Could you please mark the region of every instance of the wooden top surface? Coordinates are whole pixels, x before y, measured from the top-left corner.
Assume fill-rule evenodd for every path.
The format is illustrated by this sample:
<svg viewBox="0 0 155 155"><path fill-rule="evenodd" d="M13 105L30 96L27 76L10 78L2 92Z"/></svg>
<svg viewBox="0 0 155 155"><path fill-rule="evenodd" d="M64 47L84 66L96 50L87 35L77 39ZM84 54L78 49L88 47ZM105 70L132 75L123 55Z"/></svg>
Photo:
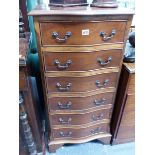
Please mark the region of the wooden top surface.
<svg viewBox="0 0 155 155"><path fill-rule="evenodd" d="M123 63L123 64L127 70L131 73L135 73L135 63Z"/></svg>
<svg viewBox="0 0 155 155"><path fill-rule="evenodd" d="M37 7L28 13L28 15L32 16L47 15L75 15L79 16L90 15L121 15L130 15L134 14L134 11L126 8L101 8L85 6L68 7L51 7L45 4L41 5L35 6Z"/></svg>

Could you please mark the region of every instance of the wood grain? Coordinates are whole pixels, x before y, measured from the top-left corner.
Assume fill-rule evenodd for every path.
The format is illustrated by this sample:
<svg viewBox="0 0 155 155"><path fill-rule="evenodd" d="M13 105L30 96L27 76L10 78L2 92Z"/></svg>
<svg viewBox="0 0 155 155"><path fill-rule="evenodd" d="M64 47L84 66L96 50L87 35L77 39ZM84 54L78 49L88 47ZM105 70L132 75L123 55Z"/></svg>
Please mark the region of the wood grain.
<svg viewBox="0 0 155 155"><path fill-rule="evenodd" d="M89 45L107 43L120 43L124 41L124 33L126 25L126 22L122 22L118 21L114 22L113 21L97 22L88 22L84 23L78 22L69 22L71 21L63 22L59 21L55 22L52 21L51 23L47 22L48 23L42 22L40 24L40 29L41 33L42 45L45 46L60 45L58 46L65 45ZM59 33L59 38L64 38L66 32L70 32L73 34L63 43L59 43L52 37L52 33L55 32ZM103 32L107 34L107 36L110 36L113 30L117 31L113 38L106 41L103 41L102 37L100 36L100 32ZM82 31L84 30L88 30L89 31L89 35L82 35Z"/></svg>
<svg viewBox="0 0 155 155"><path fill-rule="evenodd" d="M49 145L57 144L72 143L74 144L79 143L83 143L97 139L103 138L102 141L105 140L106 141L108 137L108 139L110 143L111 134L107 133L109 134L105 134L101 133L102 134L99 134L91 136L80 138L75 138L71 140L58 140L50 141L48 145L51 146Z"/></svg>
<svg viewBox="0 0 155 155"><path fill-rule="evenodd" d="M104 68L92 70L84 71L64 71L66 72L58 71L49 71L44 73L45 77L86 77L98 75L106 73L115 73L119 72L120 68L119 70L119 67L107 67L109 68Z"/></svg>
<svg viewBox="0 0 155 155"><path fill-rule="evenodd" d="M68 111L77 111L81 110L88 109L96 107L102 107L109 104L112 104L113 95L115 94L112 93L101 93L103 94L93 95L89 97L57 97L51 98L48 100L49 112L51 111L52 113L55 112L61 112L62 110L67 112ZM70 109L62 109L60 108L62 107L58 106L60 102L64 108L70 101L71 105L69 108ZM99 102L97 103L99 104L97 105L95 101ZM101 105L99 105L100 102Z"/></svg>
<svg viewBox="0 0 155 155"><path fill-rule="evenodd" d="M65 92L63 93L53 92L49 94L47 94L48 99L49 98L54 97L85 97L94 95L108 92L115 92L116 90L116 88L113 88L109 87L107 88L102 88L90 91L84 92Z"/></svg>
<svg viewBox="0 0 155 155"><path fill-rule="evenodd" d="M46 78L47 82L47 87L48 93L57 92L83 92L97 89L98 88L116 87L116 81L118 74L116 73L106 73L108 74L94 75L96 76L84 77L71 77L73 78L67 77L56 77ZM66 88L69 83L71 84L71 85L69 89L70 90L62 91L60 89L63 88L67 89ZM100 83L101 87L98 87L96 83L97 79ZM58 87L57 84L58 82L61 86L61 88ZM108 81L105 85L105 81L108 80Z"/></svg>
<svg viewBox="0 0 155 155"><path fill-rule="evenodd" d="M97 69L103 68L114 67L119 67L120 65L120 60L122 57L122 51L120 50L107 50L103 51L93 52L88 53L82 52L84 53L74 53L76 52L70 53L64 53L66 52L58 53L45 52L43 53L44 57L45 71L82 71L80 70L85 71ZM55 62L57 59L60 63L60 66L65 66L67 65L67 61L70 60L72 61L70 65L64 69L59 68L59 66L55 64ZM100 59L104 62L108 64L102 65L101 64L101 63L97 60ZM108 59L111 58L113 59L108 63Z"/></svg>
<svg viewBox="0 0 155 155"><path fill-rule="evenodd" d="M75 131L82 127L86 130L89 127L101 123L110 122L112 109L113 105L112 104L114 100L123 57L123 50L127 36L133 13L132 11L117 9L105 9L85 7L64 8L52 10L48 7L39 6L28 14L30 15L34 15L40 56L42 77L46 102L46 109L50 109L50 113L54 114L48 116L49 121L48 127L50 134L52 129L59 131L62 129L65 133L71 128ZM82 137L78 137L78 132L73 140L66 139L56 140L51 136L49 143L49 150L54 151L65 143L81 143L97 139L105 143L110 143L111 134L100 134L88 136L82 135ZM93 63L95 60L98 53L102 53L100 56L111 54L117 58L114 60L114 64L110 64L106 67L101 67ZM60 60L62 65L65 63L69 55L74 61L72 68L65 71L56 70L50 62L57 58ZM60 92L53 88L58 79L64 87L68 80L76 83L76 87L71 92ZM95 88L92 84L97 77L101 80L107 75L111 75L113 80L113 84L108 86L105 88ZM104 93L108 94L112 93L112 96L107 95L109 104L98 107L94 107L90 103L95 95L100 98ZM51 36L52 31L58 31L60 39L64 37L66 31L72 31L73 35L67 39L65 43L57 43ZM56 104L59 100L63 103L67 103L69 98L73 103L74 101L72 111L63 110L63 111L56 109ZM115 36L110 40L106 42L99 36L99 32L104 30L109 37L114 26L117 31ZM59 124L56 119L60 117L67 121L68 117L73 116L73 124L69 125ZM103 112L106 116L105 119L91 122L90 117L92 113L99 118L100 114L99 112ZM86 29L89 29L89 36L83 36L81 32ZM103 109L109 106L110 109ZM120 50L120 55L118 54Z"/></svg>
<svg viewBox="0 0 155 155"><path fill-rule="evenodd" d="M75 129L79 129L91 127L95 125L105 124L109 124L110 123L110 119L106 119L99 121L95 122L91 122L86 124L80 125L70 125L72 126L59 125L51 126L52 129L59 129L62 128L60 129L66 128L71 129L69 128Z"/></svg>
<svg viewBox="0 0 155 155"><path fill-rule="evenodd" d="M44 52L69 52L67 53L74 52L81 52L79 53L87 52L87 53L95 51L107 50L118 49L123 49L124 45L123 43L103 43L105 44L91 45L84 45L78 46L72 45L68 46L64 45L61 46L57 45L50 47L52 46L42 47L41 46L41 51Z"/></svg>
<svg viewBox="0 0 155 155"><path fill-rule="evenodd" d="M52 135L55 141L56 140L65 140L63 139L68 140L66 139L70 140L76 138L80 138L90 136L94 136L92 135L103 133L107 133L105 134L109 133L109 124L103 123L101 124L100 124L92 126L85 128L77 128L79 129L71 128L66 128L52 129ZM60 133L64 134L64 136L60 134ZM71 134L69 137L69 133Z"/></svg>
<svg viewBox="0 0 155 155"><path fill-rule="evenodd" d="M133 67L135 65L126 64L124 65L123 66L122 71L120 79L119 86L116 98L114 110L112 118L111 126L112 140L111 142L114 144L124 143L134 141L135 133L135 96L134 92L135 82L134 83L135 76L134 72L132 72L134 70ZM132 67L132 71L131 70L131 65Z"/></svg>
<svg viewBox="0 0 155 155"><path fill-rule="evenodd" d="M96 107L89 109L78 110L72 111L67 111L63 110L59 111L55 111L53 112L54 111L49 112L49 115L62 114L84 114L92 112L97 111L101 109L109 109L113 107L113 105L111 104L106 104L108 105L97 107Z"/></svg>
<svg viewBox="0 0 155 155"><path fill-rule="evenodd" d="M59 119L62 118L64 122L68 122L70 118L70 120L71 120L68 125L79 125L86 124L90 122L96 122L100 120L109 119L110 119L111 115L110 113L110 109L103 109L96 111L87 113L75 114L61 114L49 115L50 119L50 123L53 125L64 125L66 124L62 124ZM94 119L92 118L93 116L93 114L95 118ZM103 115L101 118L100 115L101 115L103 114ZM81 119L82 117L82 121Z"/></svg>

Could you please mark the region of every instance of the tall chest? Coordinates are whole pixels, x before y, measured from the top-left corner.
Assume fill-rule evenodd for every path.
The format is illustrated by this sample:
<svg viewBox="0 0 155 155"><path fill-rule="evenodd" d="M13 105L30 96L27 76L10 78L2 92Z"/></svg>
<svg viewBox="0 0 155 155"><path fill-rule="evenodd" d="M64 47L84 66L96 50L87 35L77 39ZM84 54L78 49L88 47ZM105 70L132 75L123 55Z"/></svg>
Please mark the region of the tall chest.
<svg viewBox="0 0 155 155"><path fill-rule="evenodd" d="M126 41L132 18L133 13L125 10L121 11L118 9L98 9L87 7L76 7L72 9L68 8L53 10L47 9L40 9L32 10L29 15L34 15L34 22L37 39L40 58L41 70L48 120L48 140L49 149L52 153L59 147L66 143L81 143L90 141L96 139L108 144L111 138L110 129L111 116L113 111L113 105L115 98L116 91L122 63L124 45Z"/></svg>

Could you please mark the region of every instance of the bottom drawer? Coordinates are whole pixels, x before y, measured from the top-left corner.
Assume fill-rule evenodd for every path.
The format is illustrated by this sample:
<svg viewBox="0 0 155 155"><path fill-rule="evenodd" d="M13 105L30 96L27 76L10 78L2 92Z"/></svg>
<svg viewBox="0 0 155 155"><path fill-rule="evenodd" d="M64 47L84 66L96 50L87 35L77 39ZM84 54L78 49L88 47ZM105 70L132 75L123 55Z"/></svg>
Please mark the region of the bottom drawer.
<svg viewBox="0 0 155 155"><path fill-rule="evenodd" d="M52 133L54 134L52 134L54 139L56 138L61 139L68 138L66 139L70 138L69 139L75 138L79 138L91 136L102 133L109 133L109 124L107 123L103 123L101 124L95 125L83 128L64 128L52 129Z"/></svg>

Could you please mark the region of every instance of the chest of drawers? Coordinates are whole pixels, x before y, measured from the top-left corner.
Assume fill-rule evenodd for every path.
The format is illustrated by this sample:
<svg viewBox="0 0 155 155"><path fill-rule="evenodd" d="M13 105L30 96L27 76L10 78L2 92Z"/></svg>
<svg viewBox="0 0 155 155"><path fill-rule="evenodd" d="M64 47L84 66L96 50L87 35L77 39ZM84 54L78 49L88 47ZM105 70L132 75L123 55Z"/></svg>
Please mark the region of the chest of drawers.
<svg viewBox="0 0 155 155"><path fill-rule="evenodd" d="M110 128L111 115L113 110L113 105L122 62L124 45L126 41L129 28L131 24L133 13L126 10L112 9L104 9L85 7L76 7L72 8L64 8L52 10L49 8L37 8L28 14L34 16L34 22L37 39L40 58L42 77L42 82L44 87L44 91L48 120L48 127L49 139L48 144L50 152L55 152L57 148L66 143L81 143L90 141L96 139L98 139L108 145L111 139Z"/></svg>

